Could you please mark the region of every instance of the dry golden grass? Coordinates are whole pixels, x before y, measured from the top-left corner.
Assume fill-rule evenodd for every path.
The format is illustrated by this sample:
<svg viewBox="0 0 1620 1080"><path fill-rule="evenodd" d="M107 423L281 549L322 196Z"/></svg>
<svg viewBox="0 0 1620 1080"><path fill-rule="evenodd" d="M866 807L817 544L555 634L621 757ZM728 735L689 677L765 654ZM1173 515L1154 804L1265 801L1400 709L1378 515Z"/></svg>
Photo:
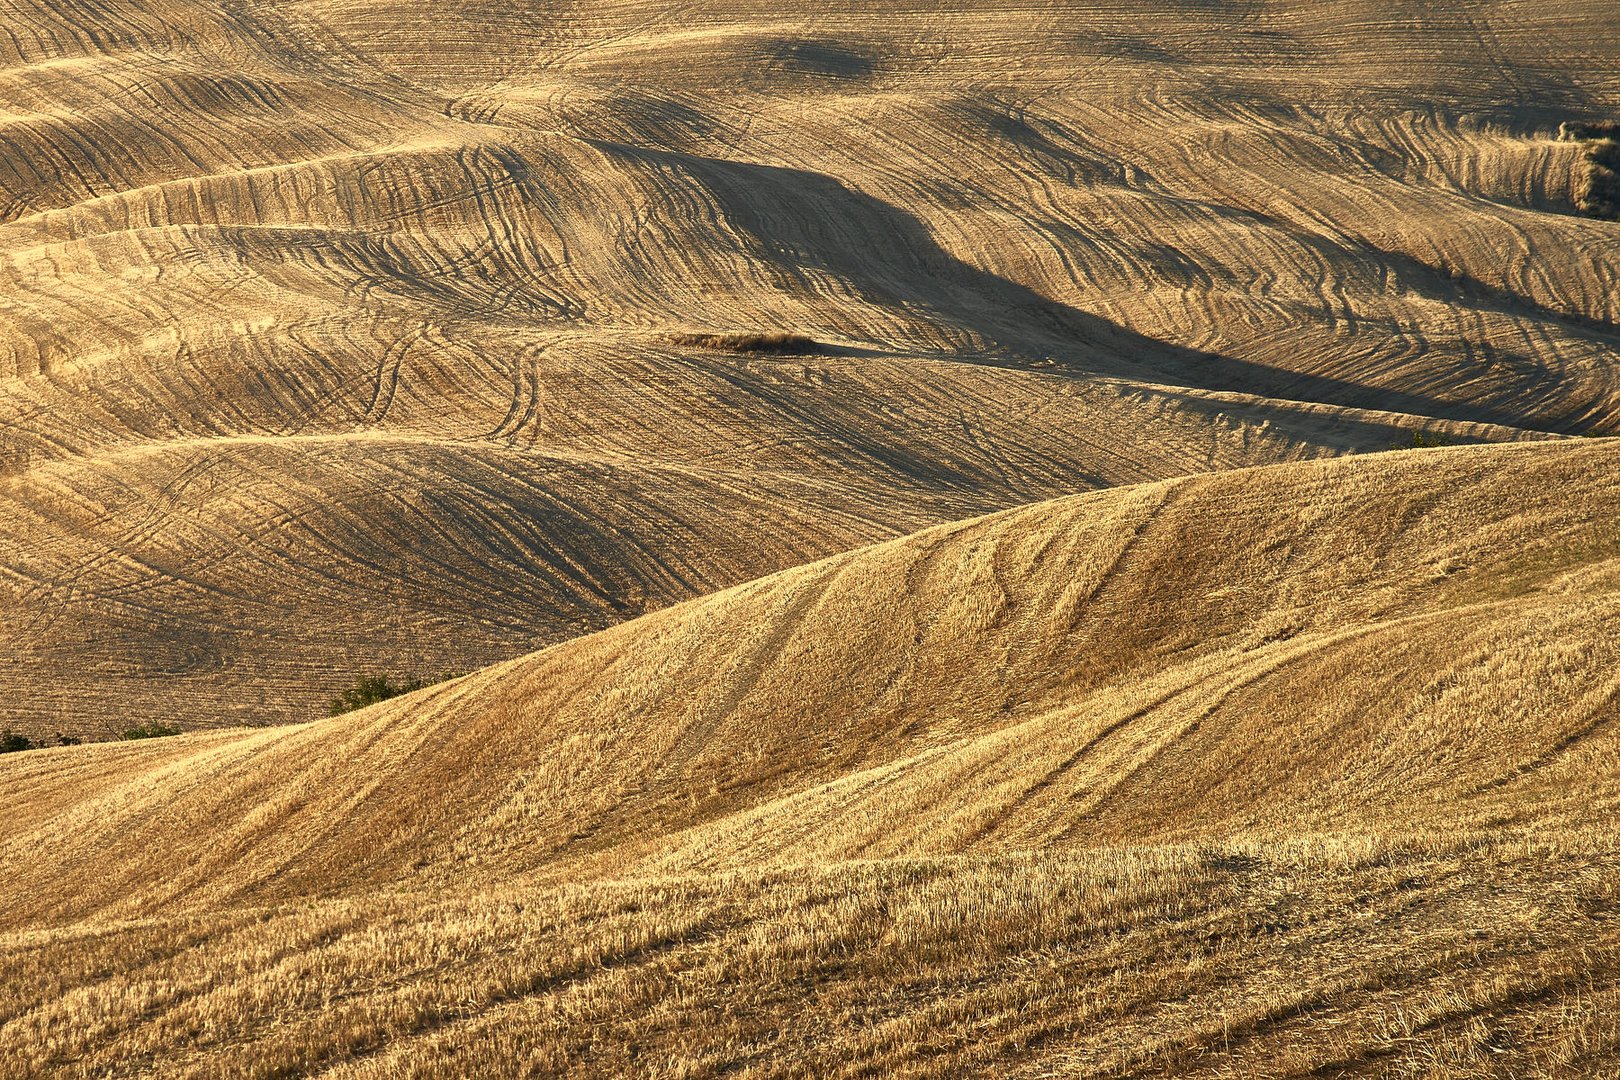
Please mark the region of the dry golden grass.
<svg viewBox="0 0 1620 1080"><path fill-rule="evenodd" d="M1620 25L1611 0L860 3L404 0L0 0L0 726L101 736L153 721L203 729L180 737L0 755L0 1078L55 1077L915 1076L1488 1077L1620 1076L1620 440L1557 438L1620 432L1620 243L1608 212L1620 91ZM480 668L477 672L349 715L302 724L357 676Z"/></svg>
<svg viewBox="0 0 1620 1080"><path fill-rule="evenodd" d="M957 524L795 569L343 717L302 726L34 752L0 760L0 858L11 996L0 1007L0 1062L19 1075L325 1076L598 1075L1600 1075L1618 1065L1620 724L1617 441L1419 450L1206 476L1075 497Z"/></svg>
<svg viewBox="0 0 1620 1080"><path fill-rule="evenodd" d="M1453 1077L1604 1075L1620 1061L1616 834L1548 845L1331 842L1274 847L1196 846L853 864L832 868L452 894L397 894L34 932L4 938L11 970L0 997L0 1067L7 1076L102 1076L146 1072L175 1077L445 1078L530 1075L795 1076L1287 1076L1370 1072Z"/></svg>
<svg viewBox="0 0 1620 1080"><path fill-rule="evenodd" d="M1585 151L1558 130L1620 116L1620 52L1610 0L1371 5L1282 0L1262 10L1184 3L761 4L748 0L515 4L318 0L273 4L118 0L110 7L13 0L0 19L0 610L0 725L101 736L140 722L212 724L309 719L357 675L468 669L841 550L963 517L1105 486L1388 446L1419 429L1471 441L1614 429L1618 249L1611 224L1573 214ZM667 333L789 330L827 348L793 356L672 345Z"/></svg>
<svg viewBox="0 0 1620 1080"><path fill-rule="evenodd" d="M38 889L38 904L97 903L95 887L136 906L170 899L174 890L241 884L235 863L295 888L297 852L320 849L334 865L314 869L316 884L347 865L361 880L480 865L514 872L644 841L651 831L681 841L660 858L704 859L706 829L736 828L713 848L750 862L801 848L802 799L835 813L851 855L950 852L986 836L998 846L1087 819L1086 841L1098 840L1118 803L1120 839L1179 839L1242 828L1338 827L1432 803L1453 814L1577 779L1607 744L1610 592L1616 444L1606 441L1409 452L1192 478L1039 504L837 557L671 609L332 722L147 744L56 749L7 759L7 850L36 874L120 851L161 889L149 897L109 872L92 890ZM210 838L203 860L153 857L164 830ZM130 781L130 770L185 778L187 790ZM927 795L954 803L955 822L918 812ZM1017 805L1017 831L994 820L1001 804ZM1188 777L1197 777L1195 804L1178 808ZM88 819L63 829L58 812ZM359 797L341 778L365 777Z"/></svg>

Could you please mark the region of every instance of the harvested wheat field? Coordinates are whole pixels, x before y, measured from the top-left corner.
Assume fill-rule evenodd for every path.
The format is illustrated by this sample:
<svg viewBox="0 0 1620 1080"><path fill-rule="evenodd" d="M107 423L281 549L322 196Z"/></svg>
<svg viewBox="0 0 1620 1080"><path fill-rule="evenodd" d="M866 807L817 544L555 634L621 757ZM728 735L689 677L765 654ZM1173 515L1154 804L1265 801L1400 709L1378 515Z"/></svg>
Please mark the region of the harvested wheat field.
<svg viewBox="0 0 1620 1080"><path fill-rule="evenodd" d="M1620 101L1620 19L1611 0L1125 0L552 2L472 0L0 0L0 1078L959 1077L1620 1077ZM426 687L327 717L333 697L384 681Z"/></svg>

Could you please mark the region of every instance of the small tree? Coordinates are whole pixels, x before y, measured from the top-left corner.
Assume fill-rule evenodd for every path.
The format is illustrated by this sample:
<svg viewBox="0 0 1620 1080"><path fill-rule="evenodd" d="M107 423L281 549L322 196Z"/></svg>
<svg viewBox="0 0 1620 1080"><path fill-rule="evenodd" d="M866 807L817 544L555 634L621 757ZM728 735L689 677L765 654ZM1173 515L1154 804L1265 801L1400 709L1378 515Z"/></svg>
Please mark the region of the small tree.
<svg viewBox="0 0 1620 1080"><path fill-rule="evenodd" d="M421 678L410 678L396 684L386 676L363 676L356 680L355 684L332 699L329 705L329 716L336 716L452 679L460 677L462 673L448 672L435 677Z"/></svg>
<svg viewBox="0 0 1620 1080"><path fill-rule="evenodd" d="M328 714L334 716L358 709L392 698L408 691L408 685L394 685L387 676L362 676L350 687L331 700Z"/></svg>

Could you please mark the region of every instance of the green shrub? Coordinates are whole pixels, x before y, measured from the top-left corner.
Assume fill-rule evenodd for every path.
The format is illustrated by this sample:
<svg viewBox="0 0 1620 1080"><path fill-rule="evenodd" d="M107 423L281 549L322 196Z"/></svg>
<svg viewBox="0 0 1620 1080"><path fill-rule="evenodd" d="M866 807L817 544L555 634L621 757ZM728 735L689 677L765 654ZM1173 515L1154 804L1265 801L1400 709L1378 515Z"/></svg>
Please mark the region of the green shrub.
<svg viewBox="0 0 1620 1080"><path fill-rule="evenodd" d="M0 753L14 752L42 748L45 744L9 729L0 730ZM64 746L80 745L83 741L82 737L58 732L55 736L57 745Z"/></svg>
<svg viewBox="0 0 1620 1080"><path fill-rule="evenodd" d="M329 707L329 715L336 716L452 679L460 677L465 673L449 672L435 677L407 679L399 683L392 682L388 676L362 676L353 685L331 700Z"/></svg>
<svg viewBox="0 0 1620 1080"><path fill-rule="evenodd" d="M1458 445L1457 441L1441 433L1432 433L1419 430L1411 432L1409 441L1392 444L1393 449L1434 448Z"/></svg>
<svg viewBox="0 0 1620 1080"><path fill-rule="evenodd" d="M122 740L134 740L174 736L182 733L181 729L167 725L153 723L139 726L126 730L118 737Z"/></svg>
<svg viewBox="0 0 1620 1080"><path fill-rule="evenodd" d="M35 745L31 739L6 727L6 729L0 730L0 753L16 752L34 749Z"/></svg>

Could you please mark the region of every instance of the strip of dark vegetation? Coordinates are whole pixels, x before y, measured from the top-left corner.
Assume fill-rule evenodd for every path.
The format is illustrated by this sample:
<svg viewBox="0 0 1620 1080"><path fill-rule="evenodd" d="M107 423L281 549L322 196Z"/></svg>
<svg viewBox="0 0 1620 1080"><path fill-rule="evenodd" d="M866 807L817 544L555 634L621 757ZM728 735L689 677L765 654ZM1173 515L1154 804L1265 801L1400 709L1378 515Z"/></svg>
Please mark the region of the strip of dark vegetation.
<svg viewBox="0 0 1620 1080"><path fill-rule="evenodd" d="M1610 121L1598 121L1596 122L1565 122L1560 127L1559 137L1561 141L1584 141L1620 138L1620 122Z"/></svg>
<svg viewBox="0 0 1620 1080"><path fill-rule="evenodd" d="M350 687L331 700L329 707L329 716L336 716L462 676L465 672L447 672L434 677L411 678L395 683L387 676L362 676Z"/></svg>
<svg viewBox="0 0 1620 1080"><path fill-rule="evenodd" d="M44 748L51 745L62 746L71 746L80 745L84 741L81 736L59 732L55 734L53 741L31 738L8 728L0 730L0 753L9 753Z"/></svg>
<svg viewBox="0 0 1620 1080"><path fill-rule="evenodd" d="M332 717L463 676L465 672L447 672L434 677L408 678L396 683L387 676L367 676L359 678L353 685L331 700L329 712ZM41 749L50 746L74 746L85 742L81 736L57 732L52 740L29 736L9 728L0 729L0 754ZM182 734L182 728L159 723L148 723L127 729L118 735L120 742L168 737Z"/></svg>
<svg viewBox="0 0 1620 1080"><path fill-rule="evenodd" d="M120 740L126 741L167 737L178 735L183 732L180 728L163 724L151 723L127 729L119 735Z"/></svg>
<svg viewBox="0 0 1620 1080"><path fill-rule="evenodd" d="M1593 122L1589 123L1566 123L1560 126L1560 140L1587 142L1584 155L1586 169L1578 179L1574 195L1576 208L1582 213L1605 220L1620 220L1620 122Z"/></svg>
<svg viewBox="0 0 1620 1080"><path fill-rule="evenodd" d="M805 335L783 332L679 332L665 335L664 340L674 345L740 353L785 354L823 353L826 346Z"/></svg>
<svg viewBox="0 0 1620 1080"><path fill-rule="evenodd" d="M1391 449L1410 449L1433 448L1463 445L1461 441L1444 434L1415 430L1410 433L1409 440L1396 442L1391 444Z"/></svg>

